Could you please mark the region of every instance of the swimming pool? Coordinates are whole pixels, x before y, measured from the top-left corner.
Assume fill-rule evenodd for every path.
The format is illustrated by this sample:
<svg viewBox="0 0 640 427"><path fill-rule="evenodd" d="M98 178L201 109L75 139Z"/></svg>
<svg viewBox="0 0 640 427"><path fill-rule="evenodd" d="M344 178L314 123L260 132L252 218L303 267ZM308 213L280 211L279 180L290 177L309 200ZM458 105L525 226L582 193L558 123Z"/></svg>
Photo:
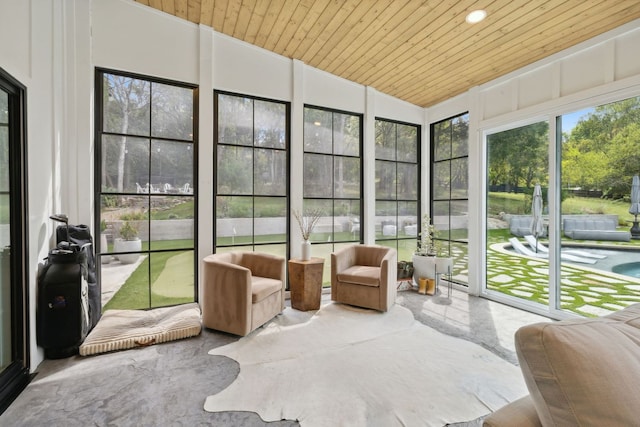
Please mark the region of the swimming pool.
<svg viewBox="0 0 640 427"><path fill-rule="evenodd" d="M562 261L572 265L591 268L623 275L636 278L640 278L640 248L620 248L620 249L608 247L607 248L588 246L575 246L562 246L564 250L578 249L607 257L603 259L599 259L593 264L585 264L573 262L566 260ZM507 250L516 252L506 243Z"/></svg>
<svg viewBox="0 0 640 427"><path fill-rule="evenodd" d="M631 262L627 263L619 264L611 268L614 273L630 276L633 277L640 278L640 262Z"/></svg>

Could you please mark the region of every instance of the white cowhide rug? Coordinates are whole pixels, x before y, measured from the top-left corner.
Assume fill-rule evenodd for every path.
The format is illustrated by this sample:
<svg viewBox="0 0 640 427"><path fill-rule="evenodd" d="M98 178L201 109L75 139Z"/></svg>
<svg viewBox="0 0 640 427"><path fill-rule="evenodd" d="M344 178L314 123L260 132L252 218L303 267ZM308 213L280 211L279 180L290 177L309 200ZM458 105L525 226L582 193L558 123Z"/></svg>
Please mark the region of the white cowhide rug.
<svg viewBox="0 0 640 427"><path fill-rule="evenodd" d="M474 343L443 334L416 321L409 310L396 304L387 314L330 302L316 312L302 312L289 308L267 325L234 343L214 349L208 354L228 356L240 364L239 376L229 387L205 399L205 411L249 411L257 413L266 421L286 419L299 421L302 426L442 426L448 423L470 420L486 414L528 393L519 369Z"/></svg>

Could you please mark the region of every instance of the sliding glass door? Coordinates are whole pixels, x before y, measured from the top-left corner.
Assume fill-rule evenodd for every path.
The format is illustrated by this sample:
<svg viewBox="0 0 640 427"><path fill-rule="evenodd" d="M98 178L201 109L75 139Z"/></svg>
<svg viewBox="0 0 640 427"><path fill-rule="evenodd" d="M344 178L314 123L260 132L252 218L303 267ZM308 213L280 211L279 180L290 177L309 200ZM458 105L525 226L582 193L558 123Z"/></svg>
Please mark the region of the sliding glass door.
<svg viewBox="0 0 640 427"><path fill-rule="evenodd" d="M531 247L529 242L530 236L539 239L546 236L548 221L546 196L548 187L548 167L549 123L542 121L489 134L486 139L487 149L487 186L486 203L487 209L486 238L486 277L487 289L535 304L549 305L549 265L548 254ZM540 230L534 231L533 201L536 188L540 190L542 195L536 194L536 200L543 206L536 214L537 224L541 225Z"/></svg>
<svg viewBox="0 0 640 427"><path fill-rule="evenodd" d="M548 120L521 126L486 132L486 291L488 295L539 311L554 313L569 312L586 317L605 315L640 301L640 167L640 96L550 116Z"/></svg>
<svg viewBox="0 0 640 427"><path fill-rule="evenodd" d="M25 144L24 102L25 96L25 88L0 69L0 413L2 413L17 394L25 387L29 377L27 323L26 245L27 237L25 220L26 215Z"/></svg>

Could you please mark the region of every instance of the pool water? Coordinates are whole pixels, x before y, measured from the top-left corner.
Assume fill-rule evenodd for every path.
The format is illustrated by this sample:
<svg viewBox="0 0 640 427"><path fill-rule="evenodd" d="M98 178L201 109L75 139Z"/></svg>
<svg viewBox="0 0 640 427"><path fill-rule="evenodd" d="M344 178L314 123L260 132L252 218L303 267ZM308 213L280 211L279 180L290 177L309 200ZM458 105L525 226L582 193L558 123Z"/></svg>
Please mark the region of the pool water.
<svg viewBox="0 0 640 427"><path fill-rule="evenodd" d="M621 274L633 277L640 278L640 262L632 262L626 263L616 265L612 267L612 271L615 273Z"/></svg>

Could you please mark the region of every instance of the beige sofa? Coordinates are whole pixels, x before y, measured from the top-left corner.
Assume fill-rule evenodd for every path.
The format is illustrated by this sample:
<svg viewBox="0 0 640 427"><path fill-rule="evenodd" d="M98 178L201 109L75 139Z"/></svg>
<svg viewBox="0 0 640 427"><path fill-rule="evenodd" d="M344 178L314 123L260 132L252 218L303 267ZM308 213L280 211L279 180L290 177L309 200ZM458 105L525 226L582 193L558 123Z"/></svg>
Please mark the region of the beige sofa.
<svg viewBox="0 0 640 427"><path fill-rule="evenodd" d="M395 249L376 245L351 245L331 254L331 299L334 301L377 310L385 312L395 303L397 284L397 253Z"/></svg>
<svg viewBox="0 0 640 427"><path fill-rule="evenodd" d="M640 304L635 304L613 314L598 318L573 320L529 325L517 330L515 337L516 351L523 375L530 394L498 410L485 419L484 426L631 426L640 424Z"/></svg>
<svg viewBox="0 0 640 427"><path fill-rule="evenodd" d="M203 325L208 328L245 336L284 310L285 270L285 258L268 254L253 252L234 251L232 252L210 255L204 258L202 264L202 295L201 304Z"/></svg>

